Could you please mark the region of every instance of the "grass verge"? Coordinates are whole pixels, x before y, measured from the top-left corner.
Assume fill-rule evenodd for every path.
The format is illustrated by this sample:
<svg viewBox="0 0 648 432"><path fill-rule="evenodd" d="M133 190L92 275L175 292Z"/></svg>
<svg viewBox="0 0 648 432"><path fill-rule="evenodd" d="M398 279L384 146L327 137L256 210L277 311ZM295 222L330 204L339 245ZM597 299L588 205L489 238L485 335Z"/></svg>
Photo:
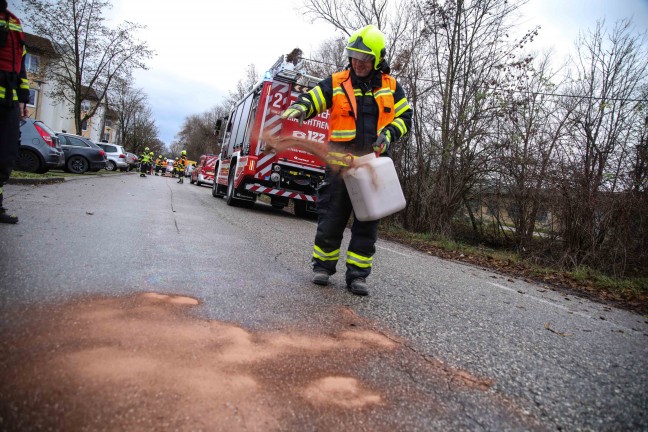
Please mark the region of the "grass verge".
<svg viewBox="0 0 648 432"><path fill-rule="evenodd" d="M498 250L470 245L451 240L434 238L429 234L413 233L395 225L380 225L380 237L407 245L417 250L446 259L451 259L487 268L498 273L523 279L527 281L545 284L572 294L594 299L643 314L648 314L648 278L643 277L633 278L614 278L583 266L572 271L538 265L509 250Z"/></svg>
<svg viewBox="0 0 648 432"><path fill-rule="evenodd" d="M103 169L96 172L88 172L81 174L76 174L64 171L65 170L51 170L47 172L42 174L25 172L21 171L14 170L11 174L11 178L32 179L47 179L64 177L65 178L87 176L110 175L120 174L124 172L118 171L108 171Z"/></svg>

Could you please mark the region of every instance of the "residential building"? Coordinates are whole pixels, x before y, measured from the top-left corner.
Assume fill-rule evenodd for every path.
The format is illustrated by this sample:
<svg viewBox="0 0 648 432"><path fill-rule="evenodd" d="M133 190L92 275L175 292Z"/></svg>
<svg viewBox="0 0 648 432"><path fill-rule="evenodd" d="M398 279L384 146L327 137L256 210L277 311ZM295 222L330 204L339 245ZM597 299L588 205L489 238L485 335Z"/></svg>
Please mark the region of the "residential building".
<svg viewBox="0 0 648 432"><path fill-rule="evenodd" d="M28 106L29 116L42 121L58 132L77 133L73 117L71 104L66 101L58 101L51 97L50 93L54 87L53 83L48 82L46 72L53 58L57 55L52 42L45 38L31 34L25 32L25 42L27 51L26 62L27 73L30 85L30 102ZM113 143L117 135L118 126L116 121L118 116L101 103L93 117L87 121L83 123L81 135L96 142L103 141ZM82 112L87 112L99 103L95 90L91 89L88 92L88 98L81 103Z"/></svg>

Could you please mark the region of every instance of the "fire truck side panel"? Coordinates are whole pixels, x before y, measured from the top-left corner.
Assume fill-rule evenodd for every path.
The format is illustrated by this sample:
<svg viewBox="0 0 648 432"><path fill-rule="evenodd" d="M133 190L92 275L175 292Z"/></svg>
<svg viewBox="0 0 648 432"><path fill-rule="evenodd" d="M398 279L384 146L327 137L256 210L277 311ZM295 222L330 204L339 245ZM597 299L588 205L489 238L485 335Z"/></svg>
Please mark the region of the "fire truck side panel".
<svg viewBox="0 0 648 432"><path fill-rule="evenodd" d="M254 201L255 196L262 194L270 196L273 206L281 208L291 199L296 203L312 205L316 199L316 190L323 177L325 164L314 155L304 150L291 148L280 153L265 153L265 136L294 138L324 144L328 133L328 112L324 113L300 125L296 119L281 120L281 114L302 93L308 91L310 87L296 84L299 74L294 73L289 65L278 63L273 68L273 72L260 84L241 100L231 111L225 128L221 154L217 164L215 176L214 196L224 195L228 188L229 176L233 174L234 195L231 188L227 193L229 205L232 197L239 201ZM309 85L314 85L312 79Z"/></svg>

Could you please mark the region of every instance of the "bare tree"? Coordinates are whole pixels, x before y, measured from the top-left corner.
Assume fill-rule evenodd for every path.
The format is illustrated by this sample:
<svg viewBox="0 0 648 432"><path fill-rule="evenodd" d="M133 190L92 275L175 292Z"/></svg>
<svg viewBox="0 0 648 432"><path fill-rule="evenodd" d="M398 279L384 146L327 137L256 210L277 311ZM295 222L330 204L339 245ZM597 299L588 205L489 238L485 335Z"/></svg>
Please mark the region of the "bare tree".
<svg viewBox="0 0 648 432"><path fill-rule="evenodd" d="M130 144L133 152L139 154L147 147L157 155L166 151L165 143L158 138L159 132L154 120L151 109L147 104L146 106L134 113L132 124L128 134L125 136L126 142Z"/></svg>
<svg viewBox="0 0 648 432"><path fill-rule="evenodd" d="M303 5L302 10L305 15L310 16L313 21L319 20L323 20L331 24L337 29L349 36L355 30L370 24L376 25L382 29L387 19L390 1L388 0L303 0Z"/></svg>
<svg viewBox="0 0 648 432"><path fill-rule="evenodd" d="M317 77L325 77L337 71L343 70L348 64L348 59L345 54L346 39L339 37L334 37L323 42L306 63L307 72L311 75Z"/></svg>
<svg viewBox="0 0 648 432"><path fill-rule="evenodd" d="M215 132L215 126L217 119L222 117L228 113L223 105L215 107L209 111L201 114L191 115L185 119L181 128L175 138L175 142L188 152L187 154L190 159L195 160L202 154L216 154L220 153L220 143Z"/></svg>
<svg viewBox="0 0 648 432"><path fill-rule="evenodd" d="M258 73L254 64L249 64L246 69L244 77L239 80L236 87L235 91L230 91L226 103L231 107L235 105L239 101L247 94L260 79L259 73Z"/></svg>
<svg viewBox="0 0 648 432"><path fill-rule="evenodd" d="M112 6L108 0L24 0L26 20L33 28L35 33L52 41L57 52L48 71L49 77L54 83L53 98L71 103L77 133L81 133L83 123L94 116L98 107L105 99L107 93L116 77L127 77L133 69L146 69L145 61L152 57L153 53L146 44L135 39L135 33L144 27L135 23L125 22L113 30L104 24L104 11ZM82 111L82 101L89 99L95 94L99 102L88 111Z"/></svg>
<svg viewBox="0 0 648 432"><path fill-rule="evenodd" d="M117 113L117 121L119 125L119 130L116 141L119 144L124 146L127 150L132 151L132 146L128 139L133 133L133 127L138 113L147 107L147 95L140 89L134 89L129 80L117 78L111 88L109 99L111 108Z"/></svg>
<svg viewBox="0 0 648 432"><path fill-rule="evenodd" d="M614 250L626 257L626 245L617 243L611 232L619 232L616 228L624 192L623 174L631 167L633 150L641 140L641 129L636 126L645 123L646 108L640 97L648 81L648 55L646 33L636 34L629 19L618 21L612 30L606 28L604 21L600 21L594 30L581 34L577 42L578 54L574 61L571 88L572 95L580 97L569 100L573 107L573 112L569 140L564 142L560 150L560 171L559 185L562 195L562 212L563 236L565 244L564 262L572 265L603 263L600 258Z"/></svg>
<svg viewBox="0 0 648 432"><path fill-rule="evenodd" d="M301 12L313 21L322 20L329 23L342 34L341 39L345 42L353 32L367 25L376 25L386 36L388 41L392 41L386 45L386 59L392 59L397 51L397 42L402 34L407 31L407 27L413 24L411 6L404 7L404 2L397 0L302 0ZM346 59L341 65L346 66ZM323 45L329 45L328 41Z"/></svg>
<svg viewBox="0 0 648 432"><path fill-rule="evenodd" d="M559 100L549 95L560 87L554 83L555 74L549 70L550 55L547 53L533 65L530 56L506 66L507 74L511 79L507 88L503 89L500 96L502 109L499 120L501 122L500 135L501 144L498 148L497 157L493 160L492 171L498 174L500 194L509 207L508 211L514 226L513 237L518 250L522 252L530 252L537 219L549 210L549 186L548 175L553 165L555 148L564 136L571 112L563 107Z"/></svg>
<svg viewBox="0 0 648 432"><path fill-rule="evenodd" d="M410 224L419 230L428 230L435 234L450 237L452 233L452 221L464 204L466 195L489 169L489 164L500 143L495 120L501 108L495 96L506 81L504 67L515 60L514 52L535 36L535 30L530 32L520 41L514 43L508 42L508 33L511 29L510 17L523 2L466 0L443 2L432 0L420 4L420 13L424 24L420 31L419 43L425 48L418 51L425 58L417 62L428 67L418 79L419 106L425 106L425 117L416 118L426 124L419 139L425 140L427 157L430 162L429 175L424 180L423 199L419 206L419 215L408 213Z"/></svg>

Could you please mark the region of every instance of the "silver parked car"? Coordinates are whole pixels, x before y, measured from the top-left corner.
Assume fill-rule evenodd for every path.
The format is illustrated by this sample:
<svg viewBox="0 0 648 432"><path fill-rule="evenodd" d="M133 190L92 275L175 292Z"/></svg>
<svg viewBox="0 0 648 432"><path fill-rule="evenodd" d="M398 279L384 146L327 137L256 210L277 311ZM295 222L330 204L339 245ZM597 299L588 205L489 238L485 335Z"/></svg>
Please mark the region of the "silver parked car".
<svg viewBox="0 0 648 432"><path fill-rule="evenodd" d="M106 152L106 156L108 160L106 166L106 170L113 171L118 169L122 171L126 171L128 167L127 158L127 153L123 146L115 144L105 143L101 142L96 144L100 147Z"/></svg>
<svg viewBox="0 0 648 432"><path fill-rule="evenodd" d="M21 138L18 156L16 162L16 168L21 171L39 173L44 173L51 169L61 169L65 164L65 155L56 134L46 125L42 122L29 118L25 118L20 120L20 128Z"/></svg>

